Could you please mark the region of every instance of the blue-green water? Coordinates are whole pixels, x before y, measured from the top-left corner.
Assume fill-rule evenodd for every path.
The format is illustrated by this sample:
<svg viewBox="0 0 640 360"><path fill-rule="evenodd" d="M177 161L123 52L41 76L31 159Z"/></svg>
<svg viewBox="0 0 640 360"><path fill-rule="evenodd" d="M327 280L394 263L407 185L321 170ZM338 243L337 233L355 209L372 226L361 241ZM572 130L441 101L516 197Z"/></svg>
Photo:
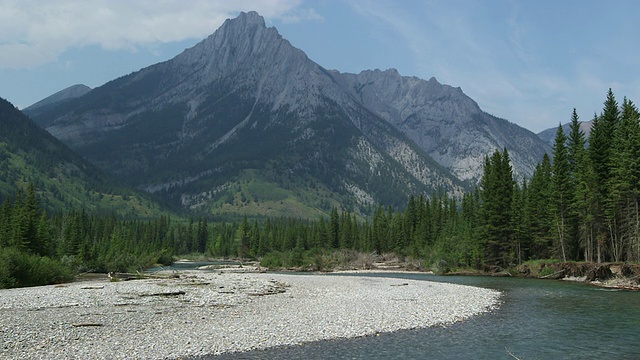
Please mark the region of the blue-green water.
<svg viewBox="0 0 640 360"><path fill-rule="evenodd" d="M503 292L501 308L491 312L451 326L399 332L361 338L315 342L293 347L280 348L219 356L214 359L434 359L560 359L640 359L640 292L614 291L577 283L557 281L513 278L469 277L443 277L424 274L386 274L366 276L390 276L431 281L438 281L493 288Z"/></svg>

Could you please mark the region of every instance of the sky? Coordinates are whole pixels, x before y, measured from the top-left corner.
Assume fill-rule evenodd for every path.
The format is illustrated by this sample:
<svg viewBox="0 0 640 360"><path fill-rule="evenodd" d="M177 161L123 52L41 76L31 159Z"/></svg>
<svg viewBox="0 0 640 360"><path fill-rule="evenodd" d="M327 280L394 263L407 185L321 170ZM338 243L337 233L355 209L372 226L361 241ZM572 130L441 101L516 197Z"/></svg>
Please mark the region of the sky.
<svg viewBox="0 0 640 360"><path fill-rule="evenodd" d="M214 32L226 19L236 17L240 11L254 10L265 17L267 26L275 26L282 36L307 54L309 58L325 68L354 73L369 69L397 69L401 75L427 79L434 77L441 83L460 88L485 111L536 132L568 122L575 107L581 120L589 120L601 112L608 88L612 89L619 103L625 97L640 104L640 0L538 0L534 1L498 0L208 0L0 0L0 96L21 109L71 85L84 84L93 88L150 65L170 59Z"/></svg>

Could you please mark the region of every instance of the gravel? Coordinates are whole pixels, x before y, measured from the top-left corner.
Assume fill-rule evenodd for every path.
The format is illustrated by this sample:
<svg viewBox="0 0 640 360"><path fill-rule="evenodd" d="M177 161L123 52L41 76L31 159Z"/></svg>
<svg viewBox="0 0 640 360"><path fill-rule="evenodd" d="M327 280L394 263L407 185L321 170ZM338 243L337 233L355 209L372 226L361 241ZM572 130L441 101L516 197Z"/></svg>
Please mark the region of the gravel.
<svg viewBox="0 0 640 360"><path fill-rule="evenodd" d="M450 324L493 309L499 304L500 293L492 290L434 282L376 277L237 273L183 272L179 278L135 280L118 282L96 281L30 288L0 290L0 358L24 359L166 359L251 350L328 339L373 335L377 333Z"/></svg>

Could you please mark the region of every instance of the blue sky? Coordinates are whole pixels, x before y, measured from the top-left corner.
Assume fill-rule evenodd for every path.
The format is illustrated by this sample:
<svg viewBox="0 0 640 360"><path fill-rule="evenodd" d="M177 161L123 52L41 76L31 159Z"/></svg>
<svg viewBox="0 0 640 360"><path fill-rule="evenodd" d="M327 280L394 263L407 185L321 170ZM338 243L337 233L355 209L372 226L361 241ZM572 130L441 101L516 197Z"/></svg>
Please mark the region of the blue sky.
<svg viewBox="0 0 640 360"><path fill-rule="evenodd" d="M640 103L640 32L637 24L640 13L640 1L538 0L534 1L496 0L409 0L397 1L375 0L243 0L235 1L193 0L189 1L155 0L58 0L54 1L0 0L0 96L23 108L66 87L80 83L95 87L149 65L169 59L214 32L226 18L235 17L241 11L256 10L289 41L322 66L344 72L359 72L363 70L396 68L402 75L428 79L434 76L439 82L461 88L487 112L518 124L535 132L569 121L572 109L576 107L582 120L589 120L600 111L608 88L612 88L619 101L625 96Z"/></svg>

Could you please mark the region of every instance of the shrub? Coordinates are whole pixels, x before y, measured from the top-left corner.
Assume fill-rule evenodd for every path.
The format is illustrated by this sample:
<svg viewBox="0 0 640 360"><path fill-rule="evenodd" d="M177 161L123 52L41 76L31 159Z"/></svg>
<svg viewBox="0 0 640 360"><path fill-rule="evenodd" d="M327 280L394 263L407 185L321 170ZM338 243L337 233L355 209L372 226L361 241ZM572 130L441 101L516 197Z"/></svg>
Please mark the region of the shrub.
<svg viewBox="0 0 640 360"><path fill-rule="evenodd" d="M60 283L72 280L73 276L71 269L60 262L56 260L27 253L15 248L7 248L0 250L0 287L4 288L15 287L35 286Z"/></svg>
<svg viewBox="0 0 640 360"><path fill-rule="evenodd" d="M260 262L260 266L272 269L282 268L283 266L282 255L280 252L276 251L272 251L264 255L264 256Z"/></svg>
<svg viewBox="0 0 640 360"><path fill-rule="evenodd" d="M555 272L554 269L548 266L544 266L540 271L538 275L538 277L544 277L552 274Z"/></svg>

